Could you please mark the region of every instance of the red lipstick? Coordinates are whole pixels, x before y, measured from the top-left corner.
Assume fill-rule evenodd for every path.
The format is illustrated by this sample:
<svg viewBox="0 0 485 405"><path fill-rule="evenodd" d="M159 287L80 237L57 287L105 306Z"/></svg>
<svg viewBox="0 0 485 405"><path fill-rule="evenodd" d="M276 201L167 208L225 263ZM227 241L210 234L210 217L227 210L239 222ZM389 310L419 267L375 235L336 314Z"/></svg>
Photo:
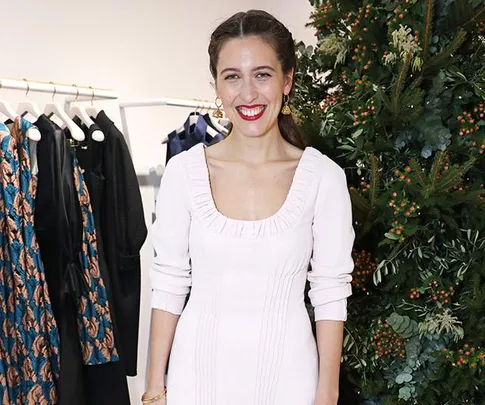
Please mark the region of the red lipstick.
<svg viewBox="0 0 485 405"><path fill-rule="evenodd" d="M266 105L241 105L237 107L236 108L236 109L243 120L249 121L253 121L257 120L262 117L266 109ZM243 109L251 111L249 110L261 109L261 110L258 114L252 115L248 115L243 113Z"/></svg>

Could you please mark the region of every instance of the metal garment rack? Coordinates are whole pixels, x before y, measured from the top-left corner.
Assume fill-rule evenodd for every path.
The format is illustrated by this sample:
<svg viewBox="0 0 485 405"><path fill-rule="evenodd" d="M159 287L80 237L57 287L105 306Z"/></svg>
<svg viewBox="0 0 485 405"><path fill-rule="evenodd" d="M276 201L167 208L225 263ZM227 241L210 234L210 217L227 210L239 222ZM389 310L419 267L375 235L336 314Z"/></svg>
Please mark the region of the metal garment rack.
<svg viewBox="0 0 485 405"><path fill-rule="evenodd" d="M88 86L79 86L75 84L70 85L53 82L32 81L27 79L18 79L0 78L0 91L2 89L25 90L28 94L30 91L34 92L49 93L53 95L70 95L78 97L89 97L93 100L110 99L118 99L119 97L118 93L112 90L99 88Z"/></svg>
<svg viewBox="0 0 485 405"><path fill-rule="evenodd" d="M205 110L217 110L217 105L206 100L169 98L153 98L151 99L145 99L120 102L119 106L120 110L120 115L122 127L122 131L129 148L131 149L128 123L126 115L126 108L144 107L167 106L184 107ZM143 176L144 178L139 177L140 184L145 185L150 184L157 187L163 172L163 168L162 166L152 169L148 176Z"/></svg>
<svg viewBox="0 0 485 405"><path fill-rule="evenodd" d="M129 129L126 114L126 108L142 107L165 106L169 106L184 107L205 110L217 110L217 105L206 100L190 99L166 98L154 98L152 99L145 99L122 102L119 105L123 133L128 143L129 143Z"/></svg>

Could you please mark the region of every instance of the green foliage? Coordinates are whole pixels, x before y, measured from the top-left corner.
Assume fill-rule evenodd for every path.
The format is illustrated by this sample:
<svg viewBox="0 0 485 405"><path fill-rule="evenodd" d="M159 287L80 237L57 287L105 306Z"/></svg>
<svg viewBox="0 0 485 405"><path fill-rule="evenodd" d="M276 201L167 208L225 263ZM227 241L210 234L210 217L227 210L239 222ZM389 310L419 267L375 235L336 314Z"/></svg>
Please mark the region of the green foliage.
<svg viewBox="0 0 485 405"><path fill-rule="evenodd" d="M298 120L310 143L346 168L356 230L356 252L365 251L356 262L354 294L349 301L349 318L346 324L343 359L345 377L361 395L350 403L372 405L416 403L431 405L483 404L485 400L484 364L479 366L473 354L465 359L469 363L457 363L465 344L480 350L485 346L485 138L485 6L483 0L366 0L358 1L314 0L309 25L315 29L317 44L314 48L298 43L298 59L293 104ZM373 258L373 273L359 261L369 256Z"/></svg>

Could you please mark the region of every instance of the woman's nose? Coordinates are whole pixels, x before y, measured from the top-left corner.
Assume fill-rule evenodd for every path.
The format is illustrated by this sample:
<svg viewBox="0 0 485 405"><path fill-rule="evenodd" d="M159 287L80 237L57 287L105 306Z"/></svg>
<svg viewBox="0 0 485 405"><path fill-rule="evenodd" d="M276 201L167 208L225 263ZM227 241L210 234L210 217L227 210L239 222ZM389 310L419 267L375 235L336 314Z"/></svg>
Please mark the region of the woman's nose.
<svg viewBox="0 0 485 405"><path fill-rule="evenodd" d="M247 103L251 103L253 101L258 98L258 93L256 88L252 82L253 81L245 81L241 89L241 93L240 95L243 100Z"/></svg>

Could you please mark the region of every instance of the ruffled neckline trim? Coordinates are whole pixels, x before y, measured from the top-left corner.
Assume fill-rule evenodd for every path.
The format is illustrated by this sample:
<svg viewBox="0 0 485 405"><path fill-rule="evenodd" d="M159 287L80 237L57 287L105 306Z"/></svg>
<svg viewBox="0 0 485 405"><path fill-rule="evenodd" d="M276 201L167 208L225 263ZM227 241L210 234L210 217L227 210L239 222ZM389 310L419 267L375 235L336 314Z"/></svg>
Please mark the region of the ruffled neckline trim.
<svg viewBox="0 0 485 405"><path fill-rule="evenodd" d="M212 192L204 144L197 144L187 152L188 175L191 187L194 209L197 216L204 224L214 232L237 237L253 238L263 236L272 236L296 226L302 217L308 202L309 193L318 176L318 163L322 158L323 154L311 147L306 147L297 166L292 182L285 200L277 212L268 217L257 220L245 220L229 218L220 212L216 207Z"/></svg>

